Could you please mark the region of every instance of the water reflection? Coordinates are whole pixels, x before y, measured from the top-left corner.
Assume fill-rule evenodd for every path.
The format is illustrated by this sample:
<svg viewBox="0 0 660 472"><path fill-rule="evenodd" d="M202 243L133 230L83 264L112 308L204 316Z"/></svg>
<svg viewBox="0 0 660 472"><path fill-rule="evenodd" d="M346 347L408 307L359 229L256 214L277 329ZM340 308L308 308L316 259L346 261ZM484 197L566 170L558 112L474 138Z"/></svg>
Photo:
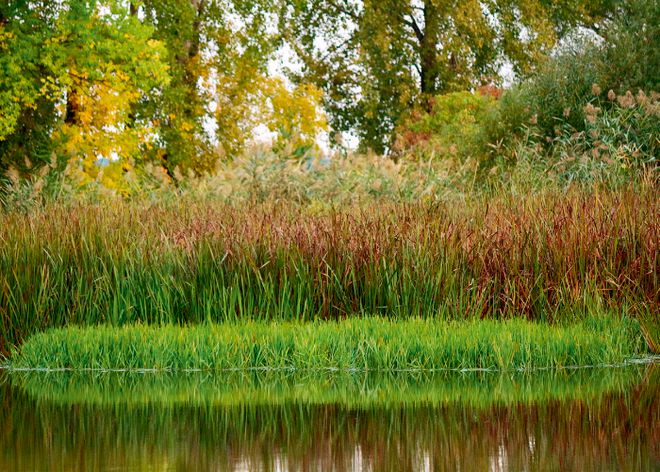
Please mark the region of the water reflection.
<svg viewBox="0 0 660 472"><path fill-rule="evenodd" d="M660 470L660 367L656 366L501 375L492 373L371 375L338 373L319 375L280 372L170 375L138 374L0 373L2 409L0 415L0 470L183 470L470 470Z"/></svg>

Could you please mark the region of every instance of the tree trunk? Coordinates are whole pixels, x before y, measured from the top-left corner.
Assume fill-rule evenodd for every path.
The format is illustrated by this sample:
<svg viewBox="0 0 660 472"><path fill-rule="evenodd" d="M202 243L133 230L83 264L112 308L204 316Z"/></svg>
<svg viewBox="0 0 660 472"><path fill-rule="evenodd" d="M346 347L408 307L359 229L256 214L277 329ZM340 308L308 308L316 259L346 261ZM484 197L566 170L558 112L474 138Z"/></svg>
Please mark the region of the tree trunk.
<svg viewBox="0 0 660 472"><path fill-rule="evenodd" d="M193 34L187 44L187 55L186 60L188 64L200 53L201 37L201 24L205 6L205 0L190 0L195 10L195 18L192 25ZM195 85L196 87L197 77L191 77L187 74L187 79L194 79Z"/></svg>
<svg viewBox="0 0 660 472"><path fill-rule="evenodd" d="M127 125L132 128L136 127L135 126L137 102L131 103L127 119ZM138 8L137 4L135 2L131 1L129 5L129 13L131 17L137 18Z"/></svg>
<svg viewBox="0 0 660 472"><path fill-rule="evenodd" d="M187 43L187 51L184 52L184 73L183 80L187 88L188 102L189 107L186 107L188 118L195 121L197 117L193 108L199 100L198 89L197 91L199 76L197 72L197 67L192 67L192 63L200 53L201 45L201 28L205 5L205 0L190 0L196 11L196 15L192 25L192 36Z"/></svg>
<svg viewBox="0 0 660 472"><path fill-rule="evenodd" d="M65 123L71 125L75 125L79 123L78 116L80 105L80 100L74 88L71 88L67 93L67 98L65 119Z"/></svg>
<svg viewBox="0 0 660 472"><path fill-rule="evenodd" d="M439 39L440 16L437 9L432 0L427 0L424 5L424 32L419 45L421 85L421 93L424 95L432 95L436 93L438 89L437 83L439 74L437 50Z"/></svg>

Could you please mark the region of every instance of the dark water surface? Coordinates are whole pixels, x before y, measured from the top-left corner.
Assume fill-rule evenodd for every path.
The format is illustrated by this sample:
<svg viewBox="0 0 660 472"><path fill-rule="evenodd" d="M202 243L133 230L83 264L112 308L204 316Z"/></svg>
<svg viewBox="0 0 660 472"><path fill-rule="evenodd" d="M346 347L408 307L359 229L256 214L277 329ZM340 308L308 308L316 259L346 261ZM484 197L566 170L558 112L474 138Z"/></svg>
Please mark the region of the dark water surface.
<svg viewBox="0 0 660 472"><path fill-rule="evenodd" d="M177 471L238 470L346 470L405 471L412 470L513 471L651 471L660 470L660 364L620 368L549 371L530 374L458 373L430 374L414 373L382 374L255 372L167 374L0 372L0 471L170 470Z"/></svg>

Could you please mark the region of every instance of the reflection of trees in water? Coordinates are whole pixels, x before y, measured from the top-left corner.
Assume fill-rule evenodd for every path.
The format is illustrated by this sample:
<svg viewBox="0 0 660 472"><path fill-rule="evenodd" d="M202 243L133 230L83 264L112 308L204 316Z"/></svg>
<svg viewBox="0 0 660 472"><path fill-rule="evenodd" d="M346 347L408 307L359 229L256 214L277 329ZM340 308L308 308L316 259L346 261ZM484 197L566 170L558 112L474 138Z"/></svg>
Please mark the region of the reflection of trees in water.
<svg viewBox="0 0 660 472"><path fill-rule="evenodd" d="M516 470L652 470L660 461L660 368L650 368L645 379L625 393L617 391L586 400L551 400L534 404L476 408L456 403L434 406L425 406L345 408L337 405L312 405L289 402L273 406L236 405L227 407L178 404L173 406L119 404L106 406L63 405L32 399L6 386L0 412L0 469L91 470L115 467L127 468L166 467L177 470L274 469L278 463L286 468L308 470L349 469L361 464L377 470L417 470L428 464L432 470L488 470L499 466Z"/></svg>

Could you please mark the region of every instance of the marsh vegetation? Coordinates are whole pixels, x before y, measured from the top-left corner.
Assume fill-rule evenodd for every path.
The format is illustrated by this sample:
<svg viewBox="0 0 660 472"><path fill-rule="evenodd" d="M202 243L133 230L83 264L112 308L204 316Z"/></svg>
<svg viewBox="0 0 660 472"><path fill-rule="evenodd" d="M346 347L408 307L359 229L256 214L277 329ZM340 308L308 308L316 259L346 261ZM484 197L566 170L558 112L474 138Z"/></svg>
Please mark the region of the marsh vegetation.
<svg viewBox="0 0 660 472"><path fill-rule="evenodd" d="M660 349L660 82L660 12L654 0L555 2L536 1L188 0L0 1L0 403L0 470L174 469L179 470L659 470L660 464L658 356Z"/></svg>

